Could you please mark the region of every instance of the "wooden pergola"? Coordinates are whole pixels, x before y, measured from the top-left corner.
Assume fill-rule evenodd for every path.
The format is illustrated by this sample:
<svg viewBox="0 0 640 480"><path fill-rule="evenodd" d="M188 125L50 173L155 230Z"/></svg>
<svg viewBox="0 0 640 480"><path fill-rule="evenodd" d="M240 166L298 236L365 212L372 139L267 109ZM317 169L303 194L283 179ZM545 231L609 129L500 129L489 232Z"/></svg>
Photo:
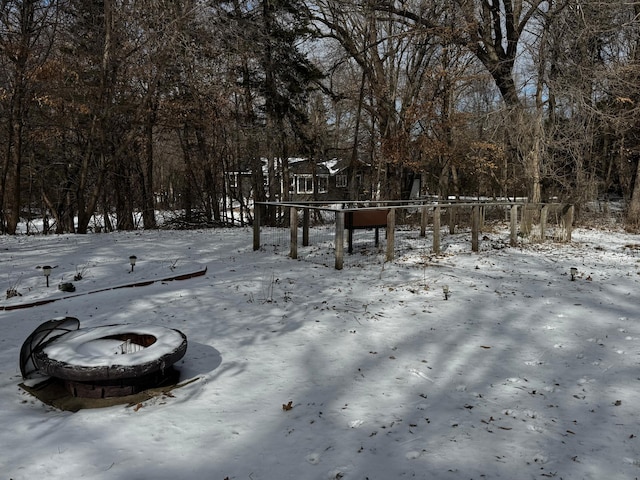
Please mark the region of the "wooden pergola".
<svg viewBox="0 0 640 480"><path fill-rule="evenodd" d="M302 246L309 246L310 210L317 210L331 212L335 215L335 269L343 269L344 257L345 229L352 233L345 225L346 215L356 215L360 212L378 213L386 211L386 262L394 259L396 210L411 208L420 210L421 217L420 226L420 236L425 238L429 219L432 218L433 241L432 250L436 254L440 252L441 213L444 208L449 212L450 233L453 233L457 211L461 209L471 209L471 237L472 251L477 252L479 248L479 237L484 217L484 210L488 207L501 207L510 210L510 246L517 246L518 222L518 213L521 208L523 213L533 219L534 213L538 213L541 238L544 240L549 211L554 210L561 212L561 223L565 230L564 241L570 242L574 215L574 206L570 204L554 203L527 203L520 201L480 202L430 202L416 200L412 201L338 202L341 207L327 206L327 202L260 202L256 204L283 208L289 211L290 245L289 256L293 259L298 259L298 248L299 212L302 211ZM255 207L253 229L253 249L257 251L260 247L260 231L261 221L259 213L260 209ZM378 222L370 224L370 229L379 226ZM369 228L365 223L358 228Z"/></svg>

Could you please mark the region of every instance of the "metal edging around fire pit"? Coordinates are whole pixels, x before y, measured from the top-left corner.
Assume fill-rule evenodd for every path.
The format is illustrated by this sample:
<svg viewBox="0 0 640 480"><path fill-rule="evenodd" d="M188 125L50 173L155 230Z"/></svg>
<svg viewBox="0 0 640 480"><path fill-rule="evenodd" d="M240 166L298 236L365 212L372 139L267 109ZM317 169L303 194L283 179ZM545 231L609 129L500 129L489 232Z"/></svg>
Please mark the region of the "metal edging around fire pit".
<svg viewBox="0 0 640 480"><path fill-rule="evenodd" d="M187 337L179 330L153 325L139 325L121 324L68 331L45 342L39 343L30 353L29 358L34 367L29 372L29 377L34 373L43 374L64 381L66 388L74 397L101 398L134 394L146 389L177 382L179 374L172 366L185 355L187 347Z"/></svg>

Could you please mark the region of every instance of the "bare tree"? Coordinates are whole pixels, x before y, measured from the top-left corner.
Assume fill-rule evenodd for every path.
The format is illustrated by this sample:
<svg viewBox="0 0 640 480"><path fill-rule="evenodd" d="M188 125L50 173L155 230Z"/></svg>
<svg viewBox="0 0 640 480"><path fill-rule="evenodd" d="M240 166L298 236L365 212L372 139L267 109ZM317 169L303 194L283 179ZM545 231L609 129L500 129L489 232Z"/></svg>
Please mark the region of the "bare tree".
<svg viewBox="0 0 640 480"><path fill-rule="evenodd" d="M542 0L525 1L521 0L454 0L446 4L454 20L454 28L443 30L435 19L424 14L425 2L421 2L408 6L403 2L388 1L377 7L383 11L387 11L404 21L408 21L417 27L423 28L438 34L443 44L453 43L464 46L481 62L493 79L504 103L508 120L509 129L506 133L509 153L514 161L523 162L529 183L528 194L530 201L537 202L541 199L540 178L541 163L540 140L535 138L525 149L518 141L519 134L529 122L520 93L520 87L516 80L516 65L523 37L526 41L537 36L546 28L546 21L554 16L555 12L563 8L561 3ZM541 130L533 131L533 135L541 135Z"/></svg>
<svg viewBox="0 0 640 480"><path fill-rule="evenodd" d="M41 82L44 71L43 66L48 59L57 23L57 1L19 0L1 0L0 5L0 74L0 137L3 146L0 169L0 232L15 233L20 217L22 202L21 188L24 158L32 110L37 104L37 96L43 95Z"/></svg>
<svg viewBox="0 0 640 480"><path fill-rule="evenodd" d="M432 86L427 80L438 57L438 50L433 32L394 22L387 12L381 13L377 2L365 2L359 6L337 0L328 0L318 4L317 22L322 25L325 37L339 43L350 61L358 67L360 74L354 76L354 84L360 85L357 95L355 132L353 146L358 146L362 120L366 118L369 122L364 126L371 144L369 155L378 171L373 197L396 198L407 196L411 187L408 166L412 163L413 149L416 145L416 136L421 135L420 98L429 94L424 91ZM430 19L437 17L442 19L439 7L435 3L429 11ZM346 62L339 57L334 59L336 66ZM351 157L353 162L356 157L354 148ZM333 92L339 96L347 92Z"/></svg>
<svg viewBox="0 0 640 480"><path fill-rule="evenodd" d="M549 88L549 118L555 129L549 137L550 147L549 177L566 191L571 192L571 197L579 203L599 195L619 194L629 201L627 219L630 225L638 224L640 209L637 171L640 149L640 139L637 134L640 93L638 82L640 24L639 20L640 8L636 3L627 4L605 0L597 3L572 2L557 16L549 32L546 80Z"/></svg>

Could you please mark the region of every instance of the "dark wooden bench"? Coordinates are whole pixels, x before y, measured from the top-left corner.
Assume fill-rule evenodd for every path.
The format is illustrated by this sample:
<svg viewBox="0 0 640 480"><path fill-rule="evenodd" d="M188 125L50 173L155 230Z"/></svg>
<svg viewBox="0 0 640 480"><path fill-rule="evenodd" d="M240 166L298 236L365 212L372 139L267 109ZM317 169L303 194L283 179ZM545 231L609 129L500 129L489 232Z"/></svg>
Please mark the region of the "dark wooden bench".
<svg viewBox="0 0 640 480"><path fill-rule="evenodd" d="M387 228L387 217L389 210L387 209L365 209L357 211L347 211L345 217L345 227L348 232L348 253L353 253L353 230L360 229L375 229L375 245L378 246L379 242L379 228Z"/></svg>

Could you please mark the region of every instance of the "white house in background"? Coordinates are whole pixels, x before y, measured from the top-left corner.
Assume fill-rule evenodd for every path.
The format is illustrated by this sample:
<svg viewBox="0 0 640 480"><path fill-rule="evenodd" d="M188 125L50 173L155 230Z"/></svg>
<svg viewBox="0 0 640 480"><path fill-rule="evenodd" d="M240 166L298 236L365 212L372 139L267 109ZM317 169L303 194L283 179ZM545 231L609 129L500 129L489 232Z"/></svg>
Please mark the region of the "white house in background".
<svg viewBox="0 0 640 480"><path fill-rule="evenodd" d="M315 162L302 158L291 158L289 162L289 193L292 199L308 200L312 198L320 200L326 199L335 200L344 200L348 199L351 177L349 165L347 161L335 159ZM370 167L360 163L360 170L356 172L357 190L361 195L366 193L365 184L365 179L370 177Z"/></svg>
<svg viewBox="0 0 640 480"><path fill-rule="evenodd" d="M334 159L323 161L314 161L304 158L293 157L288 160L289 183L287 187L290 198L294 200L347 200L349 196L349 190L351 178L351 172L348 161ZM253 186L250 169L241 172L231 171L226 173L226 179L227 185L232 192L241 187L244 196L249 197ZM357 188L360 198L364 199L371 190L371 167L361 162L356 175ZM262 171L265 190L268 190L268 163L266 159L262 159ZM277 158L276 163L277 181L282 182L281 173L281 162Z"/></svg>

